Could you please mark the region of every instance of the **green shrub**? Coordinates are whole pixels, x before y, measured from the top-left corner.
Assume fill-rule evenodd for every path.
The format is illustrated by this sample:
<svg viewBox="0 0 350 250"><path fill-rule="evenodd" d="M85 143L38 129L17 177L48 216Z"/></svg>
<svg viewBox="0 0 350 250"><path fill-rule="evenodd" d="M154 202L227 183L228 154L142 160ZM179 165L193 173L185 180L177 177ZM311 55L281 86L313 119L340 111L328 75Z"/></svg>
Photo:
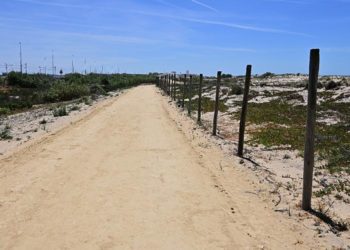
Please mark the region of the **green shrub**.
<svg viewBox="0 0 350 250"><path fill-rule="evenodd" d="M66 106L62 106L60 107L55 109L53 112L54 117L59 117L66 116L70 113L67 112Z"/></svg>
<svg viewBox="0 0 350 250"><path fill-rule="evenodd" d="M101 85L104 86L108 86L110 84L107 78L102 78L101 81Z"/></svg>
<svg viewBox="0 0 350 250"><path fill-rule="evenodd" d="M47 124L47 120L45 119L41 120L39 123L40 125L44 125Z"/></svg>
<svg viewBox="0 0 350 250"><path fill-rule="evenodd" d="M270 72L267 72L263 74L260 76L263 78L269 78L275 76L275 74Z"/></svg>
<svg viewBox="0 0 350 250"><path fill-rule="evenodd" d="M0 92L0 114L7 114L12 111L30 108L35 104L40 104L65 101L70 101L74 99L85 97L88 98L84 102L89 105L91 104L91 98L96 98L100 95L104 95L109 91L114 91L120 89L132 87L144 83L154 83L156 79L156 75L115 74L111 75L91 74L87 75L75 74L67 74L64 78L58 79L48 75L40 74L23 74L16 72L11 72L5 78L5 83L11 87L5 92ZM19 98L10 98L13 96L18 97Z"/></svg>
<svg viewBox="0 0 350 250"><path fill-rule="evenodd" d="M231 89L230 94L233 95L239 95L243 94L243 89L240 85L236 84L232 84L234 85L231 85Z"/></svg>
<svg viewBox="0 0 350 250"><path fill-rule="evenodd" d="M28 109L32 108L33 104L33 103L27 100L22 101L20 100L15 100L17 101L12 101L7 104L6 106L11 110L15 110Z"/></svg>
<svg viewBox="0 0 350 250"><path fill-rule="evenodd" d="M106 91L105 90L102 86L98 84L95 84L91 86L90 89L90 93L93 94L102 95L106 95Z"/></svg>
<svg viewBox="0 0 350 250"><path fill-rule="evenodd" d="M81 98L80 101L81 102L85 104L86 105L91 105L92 103L91 97L89 96L85 96Z"/></svg>
<svg viewBox="0 0 350 250"><path fill-rule="evenodd" d="M89 95L90 93L89 87L85 85L76 84L70 83L65 83L61 84L57 84L55 85L49 90L44 98L46 102L52 102L67 101L75 99L80 97Z"/></svg>
<svg viewBox="0 0 350 250"><path fill-rule="evenodd" d="M14 137L11 136L10 129L11 129L9 125L6 125L4 129L1 131L0 132L0 140L10 140Z"/></svg>
<svg viewBox="0 0 350 250"><path fill-rule="evenodd" d="M80 109L81 108L77 105L75 105L71 107L70 110L71 111L79 111Z"/></svg>
<svg viewBox="0 0 350 250"><path fill-rule="evenodd" d="M56 80L50 76L38 74L28 75L29 74L24 74L17 72L10 72L7 76L7 82L9 86L15 86L23 88L42 88L49 87L48 85Z"/></svg>
<svg viewBox="0 0 350 250"><path fill-rule="evenodd" d="M10 114L10 109L8 108L1 108L0 106L0 117L2 115L6 115Z"/></svg>
<svg viewBox="0 0 350 250"><path fill-rule="evenodd" d="M232 78L232 74L222 74L222 78Z"/></svg>

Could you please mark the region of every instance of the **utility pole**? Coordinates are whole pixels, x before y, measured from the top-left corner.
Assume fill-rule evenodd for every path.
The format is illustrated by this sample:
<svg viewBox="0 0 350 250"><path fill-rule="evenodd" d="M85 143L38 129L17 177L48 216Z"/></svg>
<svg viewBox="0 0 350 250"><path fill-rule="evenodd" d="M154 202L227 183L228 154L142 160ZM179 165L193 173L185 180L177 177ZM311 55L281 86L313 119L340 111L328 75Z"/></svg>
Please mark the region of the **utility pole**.
<svg viewBox="0 0 350 250"><path fill-rule="evenodd" d="M28 73L27 68L27 63L25 63L25 74L27 74Z"/></svg>
<svg viewBox="0 0 350 250"><path fill-rule="evenodd" d="M74 73L74 55L72 55L72 73Z"/></svg>
<svg viewBox="0 0 350 250"><path fill-rule="evenodd" d="M85 75L87 74L86 65L86 59L85 57L84 61Z"/></svg>
<svg viewBox="0 0 350 250"><path fill-rule="evenodd" d="M54 60L54 52L52 49L52 75L54 76L55 75L55 71Z"/></svg>
<svg viewBox="0 0 350 250"><path fill-rule="evenodd" d="M22 67L22 46L21 42L19 42L20 50L20 72L22 73L23 68Z"/></svg>

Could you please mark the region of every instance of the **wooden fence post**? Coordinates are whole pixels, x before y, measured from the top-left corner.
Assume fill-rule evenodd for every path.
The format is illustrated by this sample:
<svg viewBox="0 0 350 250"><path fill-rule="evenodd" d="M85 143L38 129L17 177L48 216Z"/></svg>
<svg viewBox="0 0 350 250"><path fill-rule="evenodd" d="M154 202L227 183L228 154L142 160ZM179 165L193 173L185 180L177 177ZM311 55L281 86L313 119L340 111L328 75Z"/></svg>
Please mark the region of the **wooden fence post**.
<svg viewBox="0 0 350 250"><path fill-rule="evenodd" d="M172 100L173 90L173 75L171 74L169 74L169 81L170 85L169 83L170 88L170 92L169 95Z"/></svg>
<svg viewBox="0 0 350 250"><path fill-rule="evenodd" d="M173 88L173 83L172 74L169 74L169 86L170 90L169 92L169 96L172 100Z"/></svg>
<svg viewBox="0 0 350 250"><path fill-rule="evenodd" d="M243 101L242 106L240 122L239 135L238 155L240 157L244 156L243 155L244 137L245 130L245 126L247 110L248 98L250 85L251 81L251 77L252 67L251 65L247 65L246 70L245 82L244 93Z"/></svg>
<svg viewBox="0 0 350 250"><path fill-rule="evenodd" d="M187 74L185 74L184 77L185 77L184 80L183 88L182 103L182 108L185 108L185 100L186 92L186 88Z"/></svg>
<svg viewBox="0 0 350 250"><path fill-rule="evenodd" d="M221 83L221 71L218 71L217 76L216 90L215 105L214 115L213 124L213 133L212 133L215 137L217 134L217 121L218 119L219 103L220 85Z"/></svg>
<svg viewBox="0 0 350 250"><path fill-rule="evenodd" d="M168 73L167 78L168 79L167 86L167 94L170 95L171 88L170 83L170 76Z"/></svg>
<svg viewBox="0 0 350 250"><path fill-rule="evenodd" d="M313 177L314 161L314 135L316 120L317 93L317 87L319 71L320 59L320 49L312 49L310 53L309 79L308 90L308 110L307 115L306 136L305 140L304 161L303 189L302 209L307 211L311 210L312 186Z"/></svg>
<svg viewBox="0 0 350 250"><path fill-rule="evenodd" d="M176 101L176 96L175 98L176 94L176 83L175 85L176 81L175 83L176 77L175 73L174 75L173 73L173 100Z"/></svg>
<svg viewBox="0 0 350 250"><path fill-rule="evenodd" d="M169 79L170 85L170 95L169 95L171 100L172 99L173 99L174 84L173 81L173 74L170 74L169 77L170 81Z"/></svg>
<svg viewBox="0 0 350 250"><path fill-rule="evenodd" d="M178 87L179 91L178 96L179 108L182 104L182 83L181 85L182 81L182 77L183 76L179 75L178 80L178 85L179 83Z"/></svg>
<svg viewBox="0 0 350 250"><path fill-rule="evenodd" d="M172 86L173 88L172 83L172 74L169 74L169 97L172 98Z"/></svg>
<svg viewBox="0 0 350 250"><path fill-rule="evenodd" d="M193 77L194 76L190 75L190 79L189 83L188 94L189 101L188 106L188 115L191 116L192 108L192 91Z"/></svg>
<svg viewBox="0 0 350 250"><path fill-rule="evenodd" d="M174 89L173 98L176 103L176 96L177 92L176 94L177 89L176 80L176 73L174 73L173 77L174 85Z"/></svg>
<svg viewBox="0 0 350 250"><path fill-rule="evenodd" d="M199 84L198 101L198 111L197 122L200 123L201 123L201 119L202 105L202 92L203 78L203 74L200 74Z"/></svg>

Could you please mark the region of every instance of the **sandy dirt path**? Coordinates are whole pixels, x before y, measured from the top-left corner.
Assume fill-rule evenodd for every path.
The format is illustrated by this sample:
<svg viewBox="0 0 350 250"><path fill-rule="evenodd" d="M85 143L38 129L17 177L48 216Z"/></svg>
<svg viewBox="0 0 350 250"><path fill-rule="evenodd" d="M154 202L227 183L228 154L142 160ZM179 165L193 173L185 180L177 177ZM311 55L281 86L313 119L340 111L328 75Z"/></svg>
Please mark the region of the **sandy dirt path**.
<svg viewBox="0 0 350 250"><path fill-rule="evenodd" d="M165 97L161 96L154 86L142 86L129 91L82 120L52 135L41 141L5 158L0 161L0 249L271 249L319 248L312 233L305 232L305 228L273 212L264 201L249 193L252 188L248 180L241 174L230 173L229 180L215 174L217 152L212 152L211 157L200 155L197 149L189 142L169 114ZM231 190L224 191L225 182L231 183Z"/></svg>

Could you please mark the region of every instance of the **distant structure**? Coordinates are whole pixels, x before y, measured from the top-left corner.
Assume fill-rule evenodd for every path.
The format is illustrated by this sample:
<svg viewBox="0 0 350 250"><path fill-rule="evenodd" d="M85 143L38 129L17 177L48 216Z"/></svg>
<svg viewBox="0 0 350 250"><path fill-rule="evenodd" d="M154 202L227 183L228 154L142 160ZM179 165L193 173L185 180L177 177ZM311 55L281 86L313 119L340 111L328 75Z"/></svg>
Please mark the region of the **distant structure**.
<svg viewBox="0 0 350 250"><path fill-rule="evenodd" d="M21 42L19 42L20 52L20 72L22 73L23 72L22 57L22 46Z"/></svg>

